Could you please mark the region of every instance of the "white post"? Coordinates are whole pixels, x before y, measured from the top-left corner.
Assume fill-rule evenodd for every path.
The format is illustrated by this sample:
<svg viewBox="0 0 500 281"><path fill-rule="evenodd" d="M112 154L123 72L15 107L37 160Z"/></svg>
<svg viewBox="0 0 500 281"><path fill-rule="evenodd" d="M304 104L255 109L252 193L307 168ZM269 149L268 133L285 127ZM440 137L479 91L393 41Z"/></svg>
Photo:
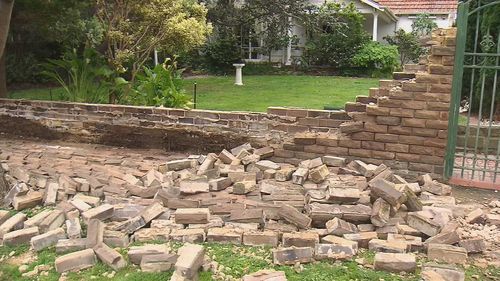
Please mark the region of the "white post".
<svg viewBox="0 0 500 281"><path fill-rule="evenodd" d="M154 53L154 64L156 67L159 63L158 58L158 52L155 48Z"/></svg>
<svg viewBox="0 0 500 281"><path fill-rule="evenodd" d="M244 64L233 64L233 65L236 69L235 85L241 86L243 85L242 72L242 68L246 65Z"/></svg>
<svg viewBox="0 0 500 281"><path fill-rule="evenodd" d="M373 15L374 16L373 21L373 26L372 39L373 41L377 41L378 37L378 14L376 10Z"/></svg>
<svg viewBox="0 0 500 281"><path fill-rule="evenodd" d="M291 38L293 34L292 33L292 24L291 26L292 19L290 16L288 19L290 23L290 28L288 31L288 35L290 38L288 42L287 49L286 59L285 64L286 65L288 66L292 64L291 54L292 50L292 42Z"/></svg>

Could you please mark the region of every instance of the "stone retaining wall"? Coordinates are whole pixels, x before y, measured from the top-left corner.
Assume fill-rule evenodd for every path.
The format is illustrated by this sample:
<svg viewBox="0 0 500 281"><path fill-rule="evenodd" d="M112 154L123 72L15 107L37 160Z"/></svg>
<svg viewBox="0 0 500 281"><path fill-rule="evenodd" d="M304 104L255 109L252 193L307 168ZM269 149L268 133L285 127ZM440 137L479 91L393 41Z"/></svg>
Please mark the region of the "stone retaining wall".
<svg viewBox="0 0 500 281"><path fill-rule="evenodd" d="M395 80L382 80L378 89L370 89L370 97L358 97L355 103L347 103L344 111L333 111L272 107L265 113L231 112L106 105L0 99L0 132L18 135L136 147L151 147L175 150L189 150L201 152L215 152L250 141L254 146L272 146L275 150L275 160L296 164L302 160L327 154L360 159L370 163L379 164L383 163L404 174L432 173L436 176L442 176L446 143L456 29L438 30L433 33L431 54L417 69L427 69L416 73L395 73Z"/></svg>

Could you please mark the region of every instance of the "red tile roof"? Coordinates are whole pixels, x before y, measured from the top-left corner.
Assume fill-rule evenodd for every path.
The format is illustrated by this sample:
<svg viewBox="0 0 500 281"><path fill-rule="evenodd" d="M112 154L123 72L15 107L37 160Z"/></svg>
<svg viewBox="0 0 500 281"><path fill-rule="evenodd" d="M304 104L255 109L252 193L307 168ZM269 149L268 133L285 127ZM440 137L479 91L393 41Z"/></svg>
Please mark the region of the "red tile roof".
<svg viewBox="0 0 500 281"><path fill-rule="evenodd" d="M458 2L457 0L376 0L379 4L390 9L393 13L397 15L406 14L418 14L422 13L437 14L446 14L456 12L457 8Z"/></svg>

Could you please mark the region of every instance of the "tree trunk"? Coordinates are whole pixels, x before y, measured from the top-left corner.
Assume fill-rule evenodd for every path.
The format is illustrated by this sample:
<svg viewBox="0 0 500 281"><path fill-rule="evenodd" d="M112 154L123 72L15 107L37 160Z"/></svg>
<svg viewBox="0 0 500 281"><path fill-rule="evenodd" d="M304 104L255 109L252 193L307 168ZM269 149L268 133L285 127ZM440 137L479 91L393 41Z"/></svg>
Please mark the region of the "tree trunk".
<svg viewBox="0 0 500 281"><path fill-rule="evenodd" d="M14 0L0 0L0 57L3 56L9 30L10 21L13 7L14 3Z"/></svg>
<svg viewBox="0 0 500 281"><path fill-rule="evenodd" d="M6 98L8 97L7 93L6 76L6 57L5 52L3 56L0 56L0 98Z"/></svg>

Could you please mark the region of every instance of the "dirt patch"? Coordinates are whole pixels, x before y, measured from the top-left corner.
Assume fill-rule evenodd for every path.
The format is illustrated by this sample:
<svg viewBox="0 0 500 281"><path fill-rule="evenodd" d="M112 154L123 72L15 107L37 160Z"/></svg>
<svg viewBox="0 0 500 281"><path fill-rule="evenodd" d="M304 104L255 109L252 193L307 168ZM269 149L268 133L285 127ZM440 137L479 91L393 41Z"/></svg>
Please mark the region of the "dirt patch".
<svg viewBox="0 0 500 281"><path fill-rule="evenodd" d="M12 257L6 260L7 263L11 265L18 266L22 265L23 264L29 264L34 262L37 260L37 256L33 251L29 251L20 255Z"/></svg>

